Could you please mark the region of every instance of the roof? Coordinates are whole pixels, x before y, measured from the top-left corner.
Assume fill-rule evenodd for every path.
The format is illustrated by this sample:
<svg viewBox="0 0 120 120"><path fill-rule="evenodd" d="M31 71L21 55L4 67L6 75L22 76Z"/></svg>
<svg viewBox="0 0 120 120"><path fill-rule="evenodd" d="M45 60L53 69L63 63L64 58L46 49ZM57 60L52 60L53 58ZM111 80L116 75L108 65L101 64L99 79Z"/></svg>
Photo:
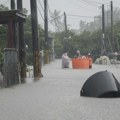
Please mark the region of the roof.
<svg viewBox="0 0 120 120"><path fill-rule="evenodd" d="M17 22L15 21L19 21L19 19L25 20L26 15L21 12L22 11L16 10L9 10L5 11L0 11L0 24L7 24L10 19L12 19L12 21Z"/></svg>

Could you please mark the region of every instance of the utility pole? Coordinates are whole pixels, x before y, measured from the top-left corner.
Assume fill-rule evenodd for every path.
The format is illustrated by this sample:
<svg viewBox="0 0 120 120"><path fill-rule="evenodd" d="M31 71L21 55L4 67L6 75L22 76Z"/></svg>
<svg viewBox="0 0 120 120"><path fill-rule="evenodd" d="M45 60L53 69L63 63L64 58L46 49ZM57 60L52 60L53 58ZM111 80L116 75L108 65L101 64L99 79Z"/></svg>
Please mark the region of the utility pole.
<svg viewBox="0 0 120 120"><path fill-rule="evenodd" d="M15 33L14 35L15 29L15 23L13 23L11 18L9 18L8 27L8 40L7 47L9 48L13 48L14 46L14 45L15 37L14 39ZM15 9L15 1L13 0L10 1L11 5L10 3L11 6L11 9Z"/></svg>
<svg viewBox="0 0 120 120"><path fill-rule="evenodd" d="M33 59L34 73L35 80L40 78L41 77L42 77L41 71L40 60L39 47L38 32L38 26L37 11L37 7L36 0L30 0L31 8L31 15L32 29L32 38L33 52Z"/></svg>
<svg viewBox="0 0 120 120"><path fill-rule="evenodd" d="M46 0L44 0L44 18L45 22L44 22L45 36L45 64L49 63L49 51L48 38L48 1Z"/></svg>
<svg viewBox="0 0 120 120"><path fill-rule="evenodd" d="M102 4L102 52L101 53L102 55L105 54L106 50L105 49L105 40L104 42L105 38L105 26L104 15L105 17L104 12L104 4Z"/></svg>
<svg viewBox="0 0 120 120"><path fill-rule="evenodd" d="M67 19L65 11L64 14L64 18L65 30L65 34L67 37Z"/></svg>
<svg viewBox="0 0 120 120"><path fill-rule="evenodd" d="M15 9L15 0L11 0L11 9Z"/></svg>
<svg viewBox="0 0 120 120"><path fill-rule="evenodd" d="M67 47L67 40L68 40L67 36L68 38L67 33L67 19L65 11L64 14L64 23L65 29L64 42L64 51L66 52L68 50Z"/></svg>
<svg viewBox="0 0 120 120"><path fill-rule="evenodd" d="M113 48L113 53L115 49L115 43L113 35L113 2L111 0L110 4L111 8L111 41Z"/></svg>
<svg viewBox="0 0 120 120"><path fill-rule="evenodd" d="M17 32L16 27L16 23L14 21L12 24L12 33L11 31L13 38L13 47L16 48L17 46L17 41L16 43L17 40L17 36L16 32L17 34L16 30ZM15 10L15 0L11 0L11 10Z"/></svg>
<svg viewBox="0 0 120 120"><path fill-rule="evenodd" d="M20 70L21 82L22 83L26 82L25 81L26 75L26 55L25 46L24 31L24 26L22 18L19 23L19 54L20 68L21 72ZM21 11L21 13L23 9L22 4L22 0L17 0L17 9Z"/></svg>

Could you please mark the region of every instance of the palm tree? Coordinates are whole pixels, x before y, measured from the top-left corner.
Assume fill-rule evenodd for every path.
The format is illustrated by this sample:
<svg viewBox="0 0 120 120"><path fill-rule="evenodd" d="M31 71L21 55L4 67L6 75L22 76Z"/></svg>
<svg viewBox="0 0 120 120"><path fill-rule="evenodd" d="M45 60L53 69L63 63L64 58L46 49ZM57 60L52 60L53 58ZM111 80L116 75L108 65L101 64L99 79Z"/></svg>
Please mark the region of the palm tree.
<svg viewBox="0 0 120 120"><path fill-rule="evenodd" d="M55 31L58 32L62 30L63 30L64 26L62 22L61 21L61 17L64 15L60 15L60 11L57 11L55 8L54 13L51 13L50 11L51 16L50 14L51 20L50 19L51 24L53 24L55 28Z"/></svg>

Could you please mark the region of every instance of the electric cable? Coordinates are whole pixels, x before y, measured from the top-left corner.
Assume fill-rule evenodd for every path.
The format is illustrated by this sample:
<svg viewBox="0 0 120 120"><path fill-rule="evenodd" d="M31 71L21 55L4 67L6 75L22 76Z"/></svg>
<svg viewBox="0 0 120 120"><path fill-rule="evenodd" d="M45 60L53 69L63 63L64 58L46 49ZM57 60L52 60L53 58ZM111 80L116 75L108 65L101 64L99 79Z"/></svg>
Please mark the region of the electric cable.
<svg viewBox="0 0 120 120"><path fill-rule="evenodd" d="M99 4L99 5L106 4L110 4L108 3L104 3L100 2L102 3L98 2L97 2L89 0L81 0L88 3Z"/></svg>
<svg viewBox="0 0 120 120"><path fill-rule="evenodd" d="M0 4L4 5L10 1L8 0L5 2Z"/></svg>
<svg viewBox="0 0 120 120"><path fill-rule="evenodd" d="M44 8L41 3L40 0L38 0L41 7L44 12Z"/></svg>
<svg viewBox="0 0 120 120"><path fill-rule="evenodd" d="M82 8L86 10L90 10L87 12L93 12L95 10L90 9L87 7L82 6L77 3L72 2L74 1L68 0L66 0L70 2L68 3L72 3L71 4L80 8ZM97 8L98 8L98 7L97 6Z"/></svg>
<svg viewBox="0 0 120 120"><path fill-rule="evenodd" d="M79 15L67 14L67 16L71 16L78 17L84 17L91 18L95 18L91 16L83 16Z"/></svg>
<svg viewBox="0 0 120 120"><path fill-rule="evenodd" d="M39 7L37 7L38 9L38 11L40 15L44 22L44 17L43 17L41 12L40 11Z"/></svg>
<svg viewBox="0 0 120 120"><path fill-rule="evenodd" d="M84 3L86 3L91 6L97 7L102 4L98 3L96 4L96 3L89 2L90 1L82 0ZM99 4L99 5L98 4Z"/></svg>

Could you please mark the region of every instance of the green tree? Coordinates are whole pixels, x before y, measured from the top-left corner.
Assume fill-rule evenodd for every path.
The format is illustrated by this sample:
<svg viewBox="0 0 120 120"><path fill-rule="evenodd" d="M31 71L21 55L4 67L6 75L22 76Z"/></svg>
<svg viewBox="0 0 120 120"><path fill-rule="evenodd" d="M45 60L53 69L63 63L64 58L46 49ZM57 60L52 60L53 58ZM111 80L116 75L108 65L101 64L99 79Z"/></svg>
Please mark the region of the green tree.
<svg viewBox="0 0 120 120"><path fill-rule="evenodd" d="M56 32L63 31L64 27L63 23L61 21L61 17L64 15L60 15L60 11L57 11L55 8L54 13L50 13L51 15L50 14L51 19L50 22L54 25L55 29Z"/></svg>
<svg viewBox="0 0 120 120"><path fill-rule="evenodd" d="M5 5L0 4L0 11L4 10L8 10L8 7L4 6Z"/></svg>

